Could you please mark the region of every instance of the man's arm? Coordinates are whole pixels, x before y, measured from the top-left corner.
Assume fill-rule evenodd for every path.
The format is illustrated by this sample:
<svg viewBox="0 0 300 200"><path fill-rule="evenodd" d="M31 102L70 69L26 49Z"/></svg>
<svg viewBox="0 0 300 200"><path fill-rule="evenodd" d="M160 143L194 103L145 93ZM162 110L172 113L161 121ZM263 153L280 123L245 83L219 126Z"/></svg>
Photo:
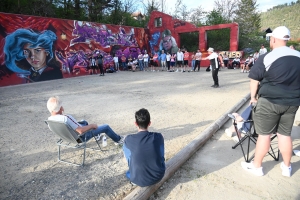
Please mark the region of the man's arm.
<svg viewBox="0 0 300 200"><path fill-rule="evenodd" d="M252 79L250 79L250 96L251 94L250 104L258 102L257 101L257 94L259 83L259 81Z"/></svg>
<svg viewBox="0 0 300 200"><path fill-rule="evenodd" d="M99 127L95 124L90 124L86 126L79 126L74 130L76 131L80 134L82 134L87 131L91 129L95 129Z"/></svg>

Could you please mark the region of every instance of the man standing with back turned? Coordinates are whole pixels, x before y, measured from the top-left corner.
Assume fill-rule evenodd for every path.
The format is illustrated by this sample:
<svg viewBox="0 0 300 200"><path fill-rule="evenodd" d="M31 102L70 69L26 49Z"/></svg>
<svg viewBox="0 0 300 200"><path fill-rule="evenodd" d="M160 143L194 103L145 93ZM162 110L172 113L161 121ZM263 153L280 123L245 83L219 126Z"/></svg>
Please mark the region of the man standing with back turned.
<svg viewBox="0 0 300 200"><path fill-rule="evenodd" d="M164 139L161 133L149 132L148 129L151 123L150 118L150 113L145 109L143 108L135 113L135 124L138 128L138 133L126 136L123 147L124 154L129 167L129 169L126 173L126 177L130 180L132 184L135 184L142 187L149 186L158 183L163 177L165 173L164 143Z"/></svg>
<svg viewBox="0 0 300 200"><path fill-rule="evenodd" d="M263 176L262 163L264 156L268 153L270 146L270 137L272 133L277 134L278 140L278 145L284 161L280 164L283 176L290 177L292 172L291 160L292 152L292 146L291 131L296 113L300 104L300 53L291 49L286 46L287 41L290 39L290 31L284 26L279 26L272 33L268 33L267 36L270 36L270 47L272 51L261 56L257 60L249 73L251 98L250 103L254 106L253 111L253 119L256 131L259 136L256 145L254 161L250 163L242 162L241 164L244 169L258 176Z"/></svg>

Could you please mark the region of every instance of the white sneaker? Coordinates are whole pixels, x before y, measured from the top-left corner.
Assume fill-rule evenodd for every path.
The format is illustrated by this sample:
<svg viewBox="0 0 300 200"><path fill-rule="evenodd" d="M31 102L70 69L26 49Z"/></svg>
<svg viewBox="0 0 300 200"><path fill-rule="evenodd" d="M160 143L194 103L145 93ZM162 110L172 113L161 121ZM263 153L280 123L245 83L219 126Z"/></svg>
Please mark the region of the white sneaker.
<svg viewBox="0 0 300 200"><path fill-rule="evenodd" d="M235 136L231 138L233 139L232 140L237 143L239 142L239 140L237 136Z"/></svg>
<svg viewBox="0 0 300 200"><path fill-rule="evenodd" d="M228 137L232 137L232 133L233 134L231 130L228 128L224 130L226 131L225 132Z"/></svg>
<svg viewBox="0 0 300 200"><path fill-rule="evenodd" d="M174 72L178 72L178 68L177 70Z"/></svg>
<svg viewBox="0 0 300 200"><path fill-rule="evenodd" d="M282 170L282 175L288 177L292 176L291 175L292 169L291 164L288 168L283 162L281 162L280 167Z"/></svg>
<svg viewBox="0 0 300 200"><path fill-rule="evenodd" d="M263 167L257 168L254 167L252 162L250 163L245 162L241 162L241 164L242 168L246 170L247 171L248 171L257 176L262 176L264 175L263 171Z"/></svg>

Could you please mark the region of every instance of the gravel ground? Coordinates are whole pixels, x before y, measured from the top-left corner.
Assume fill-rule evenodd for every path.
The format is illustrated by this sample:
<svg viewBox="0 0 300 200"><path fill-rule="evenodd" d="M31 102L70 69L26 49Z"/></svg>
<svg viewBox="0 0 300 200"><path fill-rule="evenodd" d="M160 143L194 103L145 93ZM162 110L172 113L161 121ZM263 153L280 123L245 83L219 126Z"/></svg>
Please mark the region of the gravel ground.
<svg viewBox="0 0 300 200"><path fill-rule="evenodd" d="M134 125L134 112L143 107L150 111L152 124L149 130L163 133L165 140L165 157L167 161L192 140L249 92L249 81L246 74L240 73L236 70L223 70L219 72L220 88L211 88L212 82L211 74L202 69L200 72L188 73L152 72L122 72L111 74L101 77L95 75L45 82L5 87L0 88L0 111L1 131L0 175L1 179L0 188L0 199L121 199L134 189L124 175L127 168L121 148L111 143L104 152L88 151L84 168L57 162L57 147L55 143L59 139L48 128L43 121L49 116L46 106L46 102L50 96L58 95L62 98L65 112L72 115L77 119L86 119L89 123L108 124L120 135L127 135L137 131ZM179 193L171 194L173 190L183 191L176 178L180 174L187 173L184 167L160 189L159 193L154 194L150 199L182 199L175 196ZM63 150L63 157L80 163L81 157L79 151ZM196 176L202 177L207 171L198 170ZM91 141L89 145L96 148L95 143ZM241 154L235 151L237 157L241 159ZM212 140L218 140L221 132ZM193 158L189 162L192 167L198 164L191 164ZM200 150L197 154L207 154ZM210 178L215 180L214 174ZM187 188L188 192L194 188ZM211 190L213 193L215 185ZM191 176L187 174L183 176Z"/></svg>

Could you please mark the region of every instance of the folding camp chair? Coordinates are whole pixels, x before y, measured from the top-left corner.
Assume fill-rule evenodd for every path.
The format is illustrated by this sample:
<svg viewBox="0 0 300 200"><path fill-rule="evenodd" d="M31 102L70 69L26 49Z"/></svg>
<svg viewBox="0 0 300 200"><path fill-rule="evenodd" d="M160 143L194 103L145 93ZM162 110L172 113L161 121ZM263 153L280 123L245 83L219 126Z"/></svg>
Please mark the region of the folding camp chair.
<svg viewBox="0 0 300 200"><path fill-rule="evenodd" d="M48 126L52 132L53 132L61 138L56 143L58 146L58 161L61 162L68 163L77 166L84 166L86 148L87 149L89 149L97 151L102 151L97 139L96 139L94 135L94 138L100 150L98 150L91 148L87 148L86 145L86 141L81 139L78 132L74 131L69 125L63 122L54 121L50 120L45 120L45 122ZM82 155L83 159L81 164L78 164L70 162L63 160L60 158L61 154L61 146L72 148L83 149L83 153Z"/></svg>
<svg viewBox="0 0 300 200"><path fill-rule="evenodd" d="M257 141L258 135L255 130L254 124L252 118L252 104L245 109L241 115L242 118L244 119L242 127L239 131L237 127L237 122L235 116L231 114L227 114L233 121L234 128L236 132L237 137L239 141L233 146L232 145L232 149L234 149L238 146L240 146L245 160L247 162L251 162L255 155L254 153L251 157L249 155L250 151L251 141L255 146ZM278 153L277 157L271 143L270 148L268 154L276 161L280 160L279 159L279 155L280 151L278 149ZM275 135L271 136L271 141L272 141L277 137L276 133ZM247 149L245 152L244 149L243 145L244 141L246 141L245 145ZM244 135L243 138L241 133L245 134Z"/></svg>

